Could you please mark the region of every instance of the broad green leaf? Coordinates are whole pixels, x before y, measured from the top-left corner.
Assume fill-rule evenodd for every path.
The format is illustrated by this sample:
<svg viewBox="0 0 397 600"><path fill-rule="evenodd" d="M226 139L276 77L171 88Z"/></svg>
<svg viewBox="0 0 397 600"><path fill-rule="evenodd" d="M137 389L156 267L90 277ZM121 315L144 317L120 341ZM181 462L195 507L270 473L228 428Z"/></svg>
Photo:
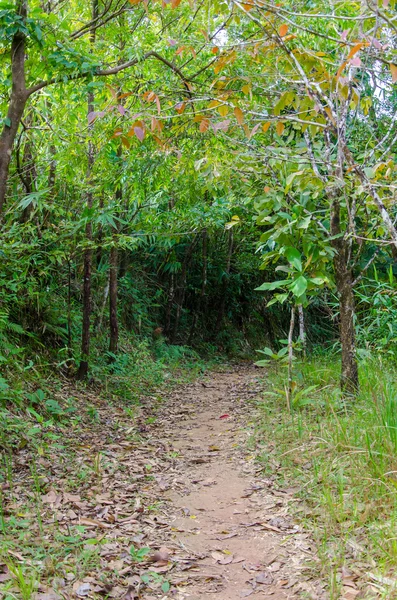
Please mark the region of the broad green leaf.
<svg viewBox="0 0 397 600"><path fill-rule="evenodd" d="M284 286L284 285L289 283L289 280L278 280L280 281L270 282L266 282L257 288L255 288L255 291L271 291Z"/></svg>
<svg viewBox="0 0 397 600"><path fill-rule="evenodd" d="M285 250L285 255L289 263L293 266L299 271L302 271L302 264L301 255L299 251L295 248L293 247L287 247Z"/></svg>
<svg viewBox="0 0 397 600"><path fill-rule="evenodd" d="M290 288L292 292L296 297L300 297L301 296L306 292L307 286L307 280L304 276L300 276L291 284Z"/></svg>

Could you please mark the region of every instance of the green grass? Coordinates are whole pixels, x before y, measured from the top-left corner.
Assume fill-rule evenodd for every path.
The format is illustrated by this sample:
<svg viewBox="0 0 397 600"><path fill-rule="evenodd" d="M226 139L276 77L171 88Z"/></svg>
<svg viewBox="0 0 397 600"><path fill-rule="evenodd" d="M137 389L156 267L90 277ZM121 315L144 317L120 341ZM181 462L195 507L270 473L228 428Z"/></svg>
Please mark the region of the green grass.
<svg viewBox="0 0 397 600"><path fill-rule="evenodd" d="M330 600L339 599L340 589L337 575L344 565L359 570L364 578L376 585L378 595L368 597L397 598L397 593L389 589L387 579L394 580L397 563L397 382L395 372L386 364L373 360L362 363L360 367L361 390L357 399L343 399L338 389L339 363L331 357L322 357L295 365L296 397L304 400L301 406L298 401L291 413L287 408L284 391L285 372L281 367L276 371L270 368L266 375L266 392L259 406L260 422L255 424L255 441L259 448L259 458L266 472L276 472L279 485L287 487L297 486L297 494L303 501L303 507L298 514L300 522L315 535L322 572L329 579Z"/></svg>

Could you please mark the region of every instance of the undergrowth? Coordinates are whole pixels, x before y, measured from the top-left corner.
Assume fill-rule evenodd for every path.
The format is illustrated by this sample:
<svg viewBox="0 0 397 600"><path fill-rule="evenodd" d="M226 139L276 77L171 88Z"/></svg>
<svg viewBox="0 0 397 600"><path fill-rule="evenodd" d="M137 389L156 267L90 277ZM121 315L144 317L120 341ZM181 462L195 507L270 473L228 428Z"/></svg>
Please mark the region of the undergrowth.
<svg viewBox="0 0 397 600"><path fill-rule="evenodd" d="M260 449L258 460L262 463L265 472L275 474L280 485L296 487L297 495L304 501L297 518L315 535L322 572L329 580L330 599L335 600L340 597L341 588L340 573L343 566L365 574L372 587L377 589L383 598L397 598L395 572L397 562L397 383L391 369L379 360L365 360L360 367L361 391L356 399L343 398L338 388L339 378L339 362L327 356L309 359L295 367L296 397L302 400L290 412L285 401L285 372L270 368L266 376L266 393L259 405L260 420L256 424L255 440Z"/></svg>
<svg viewBox="0 0 397 600"><path fill-rule="evenodd" d="M0 379L0 454L17 451L27 446L38 447L44 442L59 437L61 428L73 426L86 418L96 420L96 408L87 404L85 414L81 414L81 406L76 404L74 395L91 389L104 402L112 402L116 405L126 407L139 405L141 398L151 394L158 388L192 379L205 370L210 363L217 360L215 356L204 360L193 350L184 346L168 345L161 338L157 340L141 339L124 335L121 340L120 351L117 355L112 355L102 348L99 340L96 346L92 362L89 381L85 382L78 382L73 379L74 364L69 370L63 365L55 364L50 360L51 356L37 355L37 362L31 359L23 361L14 359L14 355L3 356L3 370ZM66 387L69 392L69 396L62 392Z"/></svg>

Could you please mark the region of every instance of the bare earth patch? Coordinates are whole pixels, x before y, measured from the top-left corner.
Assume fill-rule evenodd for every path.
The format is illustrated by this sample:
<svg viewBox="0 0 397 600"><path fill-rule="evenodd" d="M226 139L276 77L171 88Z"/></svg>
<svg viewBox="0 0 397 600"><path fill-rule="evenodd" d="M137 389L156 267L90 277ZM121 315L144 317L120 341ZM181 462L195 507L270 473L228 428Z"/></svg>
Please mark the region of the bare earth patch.
<svg viewBox="0 0 397 600"><path fill-rule="evenodd" d="M327 595L320 580L313 579L314 549L310 537L292 519L296 502L292 490L277 489L272 479L265 479L246 446L247 432L244 419L252 410L251 399L261 392L255 369L238 367L228 372L211 374L203 380L178 388L156 407L149 398L135 427L125 415L98 404L100 423L84 431L74 443L72 456L46 456L38 459L40 476L45 478L45 493L41 492L38 524L33 511L31 469L26 468L31 458L22 456L12 491L4 489L6 516L23 509L32 523L23 545L29 544L30 556L23 548L7 547L0 572L11 592L20 597L14 574L8 570L9 561L38 573L34 599L45 600L76 598L173 598L180 600L233 600L252 596L277 600L300 598L326 599ZM82 483L72 476L77 468L88 474Z"/></svg>

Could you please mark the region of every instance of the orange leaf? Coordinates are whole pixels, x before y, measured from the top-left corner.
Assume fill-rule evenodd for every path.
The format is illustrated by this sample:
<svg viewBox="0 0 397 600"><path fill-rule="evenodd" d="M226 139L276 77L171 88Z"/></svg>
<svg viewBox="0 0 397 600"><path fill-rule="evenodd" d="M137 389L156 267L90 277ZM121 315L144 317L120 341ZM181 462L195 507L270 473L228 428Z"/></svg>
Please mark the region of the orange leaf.
<svg viewBox="0 0 397 600"><path fill-rule="evenodd" d="M397 65L392 63L389 64L392 77L392 80L394 83L397 82Z"/></svg>
<svg viewBox="0 0 397 600"><path fill-rule="evenodd" d="M236 107L234 110L234 114L236 118L239 125L242 125L244 120L244 116L242 111L240 108Z"/></svg>
<svg viewBox="0 0 397 600"><path fill-rule="evenodd" d="M264 123L262 128L264 133L266 133L270 127L271 126L271 122L268 122Z"/></svg>
<svg viewBox="0 0 397 600"><path fill-rule="evenodd" d="M284 123L283 123L280 121L279 121L276 126L276 130L278 135L281 136L284 131L285 127Z"/></svg>
<svg viewBox="0 0 397 600"><path fill-rule="evenodd" d="M358 51L362 49L362 47L366 45L366 42L359 42L352 48L351 49L348 55L347 60L351 59Z"/></svg>
<svg viewBox="0 0 397 600"><path fill-rule="evenodd" d="M265 186L264 188L264 192L267 193L269 192L271 188L269 186Z"/></svg>
<svg viewBox="0 0 397 600"><path fill-rule="evenodd" d="M175 110L179 113L177 114L182 114L184 112L186 105L186 103L185 102L181 102L175 105Z"/></svg>
<svg viewBox="0 0 397 600"><path fill-rule="evenodd" d="M135 5L139 4L142 0L129 0L129 1L131 5Z"/></svg>
<svg viewBox="0 0 397 600"><path fill-rule="evenodd" d="M120 137L118 136L122 135L122 131L123 132L122 128L116 128L113 134L112 138L113 138Z"/></svg>
<svg viewBox="0 0 397 600"><path fill-rule="evenodd" d="M211 51L213 54L217 54L219 52L219 48L216 46L214 46L211 50Z"/></svg>
<svg viewBox="0 0 397 600"><path fill-rule="evenodd" d="M129 149L131 144L129 139L127 137L123 136L122 136L121 140L123 145L128 149Z"/></svg>
<svg viewBox="0 0 397 600"><path fill-rule="evenodd" d="M287 33L289 28L287 24L283 24L279 29L279 33L280 37L284 37Z"/></svg>
<svg viewBox="0 0 397 600"><path fill-rule="evenodd" d="M173 9L177 7L178 7L182 0L172 0L171 5L171 6Z"/></svg>
<svg viewBox="0 0 397 600"><path fill-rule="evenodd" d="M205 118L201 121L199 129L201 133L203 133L207 131L210 123L209 119Z"/></svg>

